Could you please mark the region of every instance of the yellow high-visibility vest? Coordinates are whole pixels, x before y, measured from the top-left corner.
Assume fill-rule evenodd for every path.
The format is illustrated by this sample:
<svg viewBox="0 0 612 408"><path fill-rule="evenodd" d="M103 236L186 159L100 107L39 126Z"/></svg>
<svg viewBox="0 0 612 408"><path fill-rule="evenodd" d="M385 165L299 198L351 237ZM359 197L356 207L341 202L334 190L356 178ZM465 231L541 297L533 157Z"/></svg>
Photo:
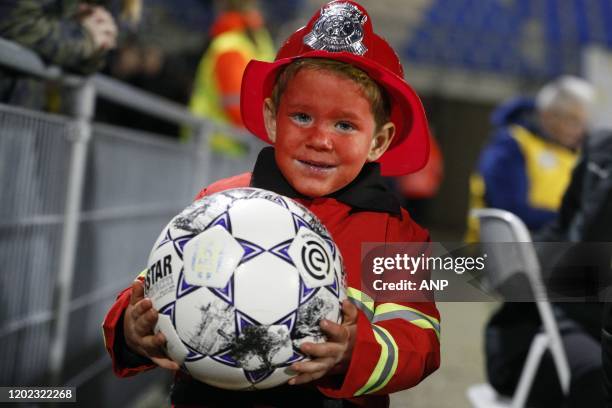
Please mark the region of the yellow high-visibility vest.
<svg viewBox="0 0 612 408"><path fill-rule="evenodd" d="M515 125L510 128L510 135L517 143L525 161L525 170L528 182L528 190L527 203L533 207L555 211L559 209L565 191L570 181L572 170L576 162L578 154L564 147L537 136L522 126ZM470 178L470 209L487 207L485 198L486 186L481 174L473 174ZM478 221L468 215L467 230L465 238L465 242L477 242L479 235Z"/></svg>
<svg viewBox="0 0 612 408"><path fill-rule="evenodd" d="M231 123L224 109L224 102L221 98L218 85L214 76L214 70L216 62L220 55L227 52L241 52L247 60L255 59L265 61L271 61L274 57L274 47L269 33L264 29L254 30L252 39L243 31L236 30L225 32L215 37L199 63L194 83L193 91L189 106L193 114L224 124ZM215 151L234 156L244 153L244 146L225 135L217 133L211 136L211 148Z"/></svg>

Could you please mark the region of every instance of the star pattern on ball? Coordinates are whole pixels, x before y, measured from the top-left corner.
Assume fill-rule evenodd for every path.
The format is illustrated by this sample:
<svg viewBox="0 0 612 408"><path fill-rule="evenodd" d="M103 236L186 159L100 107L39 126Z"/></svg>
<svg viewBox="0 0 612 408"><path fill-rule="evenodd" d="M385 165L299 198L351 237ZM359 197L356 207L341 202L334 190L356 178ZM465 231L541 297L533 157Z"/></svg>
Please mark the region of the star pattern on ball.
<svg viewBox="0 0 612 408"><path fill-rule="evenodd" d="M236 368L242 368L245 376L252 384L256 384L268 377L279 367L286 367L305 358L305 355L296 348L290 338L287 338L291 344L290 356L280 363L273 364L270 360L274 357L270 354L274 351L275 343L270 332L271 327L285 326L287 335L294 331L298 314L294 311L270 325L264 325L241 311L235 311L235 319L237 338L233 347L223 350L209 357L222 364ZM258 364L257 369L249 369L247 364Z"/></svg>
<svg viewBox="0 0 612 408"><path fill-rule="evenodd" d="M181 260L183 259L184 249L185 246L190 240L196 236L196 234L189 233L188 235L182 234L173 238L169 228L166 232L166 234L162 240L154 249L157 250L164 246L168 244L172 244L177 254Z"/></svg>
<svg viewBox="0 0 612 408"><path fill-rule="evenodd" d="M208 229L213 227L219 225L226 229L231 235L232 231L232 228L231 219L227 210L219 215L208 224L205 229Z"/></svg>
<svg viewBox="0 0 612 408"><path fill-rule="evenodd" d="M184 269L182 268L179 274L179 278L176 287L176 299L179 299L200 288L200 286L195 285L191 285L187 282L185 278Z"/></svg>
<svg viewBox="0 0 612 408"><path fill-rule="evenodd" d="M243 257L240 261L239 266L245 263L259 255L267 251L260 246L256 244L240 238L235 238L237 242L241 245L244 251Z"/></svg>
<svg viewBox="0 0 612 408"><path fill-rule="evenodd" d="M268 252L274 255L293 266L295 266L293 261L291 257L288 252L290 247L293 242L293 239L291 239L280 243L276 245L268 250Z"/></svg>

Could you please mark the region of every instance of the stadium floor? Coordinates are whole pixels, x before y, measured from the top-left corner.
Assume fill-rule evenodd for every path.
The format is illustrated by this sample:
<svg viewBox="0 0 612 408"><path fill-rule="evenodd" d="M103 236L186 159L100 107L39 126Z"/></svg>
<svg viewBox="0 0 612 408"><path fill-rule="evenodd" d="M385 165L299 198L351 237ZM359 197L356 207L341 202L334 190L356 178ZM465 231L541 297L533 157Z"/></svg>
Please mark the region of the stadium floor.
<svg viewBox="0 0 612 408"><path fill-rule="evenodd" d="M498 306L494 303L458 302L448 303L439 302L437 305L440 311L442 320L441 324L442 328L441 345L442 361L440 369L414 388L394 394L391 398L391 408L400 408L416 407L423 408L470 408L466 395L466 389L471 385L485 381L483 346L483 332L484 326L491 312Z"/></svg>

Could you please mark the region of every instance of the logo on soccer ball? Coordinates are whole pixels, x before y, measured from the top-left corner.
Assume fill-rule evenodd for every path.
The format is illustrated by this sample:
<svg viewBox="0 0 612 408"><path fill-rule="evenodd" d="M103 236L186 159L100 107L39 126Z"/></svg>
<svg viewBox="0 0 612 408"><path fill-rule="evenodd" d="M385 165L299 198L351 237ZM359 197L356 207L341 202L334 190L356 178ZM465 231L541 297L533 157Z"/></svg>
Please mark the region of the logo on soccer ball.
<svg viewBox="0 0 612 408"><path fill-rule="evenodd" d="M346 3L336 3L321 9L321 14L319 18L316 22L311 32L304 37L304 43L314 49L335 52L346 51L358 55L362 55L367 52L367 48L362 42L364 34L363 24L367 21L367 16L362 13L356 6Z"/></svg>
<svg viewBox="0 0 612 408"><path fill-rule="evenodd" d="M324 280L330 272L331 264L329 256L323 245L319 242L314 240L309 240L304 243L301 252L302 264L309 275L318 280Z"/></svg>
<svg viewBox="0 0 612 408"><path fill-rule="evenodd" d="M299 271L307 287L314 288L332 284L334 279L333 266L333 257L330 245L316 233L305 227L301 227L298 231L291 245L287 251Z"/></svg>

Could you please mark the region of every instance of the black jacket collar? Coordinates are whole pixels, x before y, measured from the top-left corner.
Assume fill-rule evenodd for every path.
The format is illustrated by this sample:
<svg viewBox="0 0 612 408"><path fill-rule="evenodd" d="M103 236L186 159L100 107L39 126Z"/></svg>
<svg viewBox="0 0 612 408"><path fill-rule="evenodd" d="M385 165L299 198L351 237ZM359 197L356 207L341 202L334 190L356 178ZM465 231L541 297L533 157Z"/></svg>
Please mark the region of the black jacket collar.
<svg viewBox="0 0 612 408"><path fill-rule="evenodd" d="M378 163L367 163L355 179L347 186L327 196L350 206L356 211L367 211L384 212L401 217L401 213L399 201L395 195L388 189L380 173L380 167ZM283 176L276 164L273 147L265 147L259 154L252 175L251 186L273 191L291 198L310 199L296 191Z"/></svg>

